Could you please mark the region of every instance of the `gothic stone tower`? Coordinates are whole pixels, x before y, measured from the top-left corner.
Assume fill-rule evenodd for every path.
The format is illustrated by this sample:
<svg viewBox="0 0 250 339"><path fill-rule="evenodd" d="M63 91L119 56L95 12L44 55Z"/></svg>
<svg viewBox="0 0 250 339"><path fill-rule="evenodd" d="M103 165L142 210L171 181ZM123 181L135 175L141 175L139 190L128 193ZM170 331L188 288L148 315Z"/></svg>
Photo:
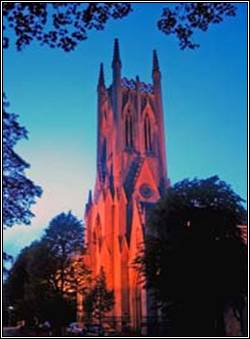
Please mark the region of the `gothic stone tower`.
<svg viewBox="0 0 250 339"><path fill-rule="evenodd" d="M135 329L141 328L142 319L149 315L149 305L148 294L140 285L137 272L133 269L132 264L139 246L143 243L146 230L146 219L149 209L157 202L164 192L168 184L166 165L164 125L161 86L161 75L156 51L153 52L152 84L146 84L140 81L138 75L134 81L121 76L122 65L119 50L118 40L116 39L114 45L114 51L112 64L113 78L111 86L106 87L104 77L103 65L101 64L97 89L98 97L97 165L96 182L93 197L90 191L85 213L86 239L88 251L88 260L94 276L98 274L102 266L106 274L108 287L114 289L115 297L115 304L112 316L121 321L124 319L129 320L130 326Z"/></svg>

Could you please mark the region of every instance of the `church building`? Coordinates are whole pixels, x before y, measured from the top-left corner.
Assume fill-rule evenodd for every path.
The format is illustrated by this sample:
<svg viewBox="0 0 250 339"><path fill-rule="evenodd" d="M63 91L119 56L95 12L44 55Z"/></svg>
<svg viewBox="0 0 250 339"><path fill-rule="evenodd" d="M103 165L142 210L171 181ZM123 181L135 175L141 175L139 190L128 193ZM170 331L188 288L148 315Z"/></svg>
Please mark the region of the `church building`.
<svg viewBox="0 0 250 339"><path fill-rule="evenodd" d="M148 84L141 81L138 76L130 80L122 76L122 64L120 56L118 39L115 39L112 66L113 79L110 86L105 85L105 81L103 64L101 64L97 89L97 112L98 116L97 137L97 149L96 180L93 195L90 191L85 213L85 238L88 261L94 277L99 273L101 267L103 267L106 275L108 288L114 289L115 303L111 316L121 325L126 321L132 329L136 330L142 328L145 321L150 315L150 300L148 292L141 285L138 273L133 266L133 262L138 252L138 248L143 245L146 229L147 213L161 197L169 184L166 159L164 123L161 83L161 74L156 50L153 51L152 77L152 83Z"/></svg>

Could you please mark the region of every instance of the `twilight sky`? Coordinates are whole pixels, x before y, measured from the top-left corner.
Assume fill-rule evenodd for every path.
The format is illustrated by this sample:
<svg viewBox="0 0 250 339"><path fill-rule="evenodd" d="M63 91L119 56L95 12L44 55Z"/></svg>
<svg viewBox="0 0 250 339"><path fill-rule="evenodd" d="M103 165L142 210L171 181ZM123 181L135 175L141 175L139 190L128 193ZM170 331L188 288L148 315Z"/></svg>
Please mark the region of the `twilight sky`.
<svg viewBox="0 0 250 339"><path fill-rule="evenodd" d="M89 189L93 188L95 177L97 110L96 86L100 61L104 62L106 83L110 85L113 42L115 37L119 38L122 63L122 75L131 78L139 74L141 81L151 82L152 50L157 49L162 75L162 87L164 100L166 143L167 150L168 172L172 183L183 179L196 177L203 178L217 174L224 180L242 197L246 199L247 162L246 155L247 133L246 129L247 109L247 38L246 34L247 22L247 5L239 3L236 18L227 18L222 24L211 26L206 33L195 34L196 41L202 45L199 49L192 51L181 51L175 38L163 35L155 26L164 4L133 4L135 10L126 18L108 23L104 31L89 33L89 38L81 43L76 50L70 53L39 46L35 43L20 53L11 48L4 52L4 90L10 102L10 111L20 114L19 122L29 130L29 141L20 141L16 148L17 152L32 166L26 174L44 189L43 196L32 209L36 215L30 226L16 226L4 232L4 249L9 253L15 255L26 245L41 236L43 230L54 216L61 212L70 210L81 219L83 217L84 207Z"/></svg>

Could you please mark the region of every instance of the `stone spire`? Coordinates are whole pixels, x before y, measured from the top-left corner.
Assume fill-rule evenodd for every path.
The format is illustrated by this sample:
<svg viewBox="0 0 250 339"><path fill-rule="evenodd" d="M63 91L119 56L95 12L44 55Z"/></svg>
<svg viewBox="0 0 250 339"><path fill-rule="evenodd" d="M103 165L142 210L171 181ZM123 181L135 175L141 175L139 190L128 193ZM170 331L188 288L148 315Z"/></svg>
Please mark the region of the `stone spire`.
<svg viewBox="0 0 250 339"><path fill-rule="evenodd" d="M99 78L98 83L98 87L105 87L104 71L103 67L103 63L100 64Z"/></svg>
<svg viewBox="0 0 250 339"><path fill-rule="evenodd" d="M153 89L155 96L155 103L157 108L157 112L159 121L159 137L161 141L160 152L161 171L162 179L161 178L163 190L166 188L167 184L166 180L167 180L166 154L165 145L164 119L163 106L162 94L161 87L161 75L158 58L156 50L153 50L153 66L152 73L153 85Z"/></svg>
<svg viewBox="0 0 250 339"><path fill-rule="evenodd" d="M159 63L157 53L157 52L154 48L153 53L153 71L159 71Z"/></svg>
<svg viewBox="0 0 250 339"><path fill-rule="evenodd" d="M89 190L88 199L88 203L87 201L88 206L91 206L92 204L92 192L93 191Z"/></svg>
<svg viewBox="0 0 250 339"><path fill-rule="evenodd" d="M89 213L87 212L89 211L91 207L93 202L92 199L92 191L90 190L89 189L88 200L85 206L85 213Z"/></svg>
<svg viewBox="0 0 250 339"><path fill-rule="evenodd" d="M122 151L123 147L123 139L120 134L123 128L122 123L121 109L122 103L122 99L121 94L122 96L121 85L121 68L122 68L119 49L119 43L117 37L114 41L114 45L112 65L113 80L112 83L112 98L111 100L112 104L112 108L115 126L114 127L114 161L114 185L117 185L120 177L119 174L121 171L121 166L120 155Z"/></svg>
<svg viewBox="0 0 250 339"><path fill-rule="evenodd" d="M114 46L113 57L112 66L113 68L117 65L121 66L120 54L119 49L119 42L117 38L114 41Z"/></svg>
<svg viewBox="0 0 250 339"><path fill-rule="evenodd" d="M158 58L156 50L153 50L153 62L152 75L154 87L155 90L159 91L160 89L160 84L161 74L159 64Z"/></svg>
<svg viewBox="0 0 250 339"><path fill-rule="evenodd" d="M113 59L112 63L113 75L113 84L116 88L117 90L120 85L121 75L121 66L122 68L121 62L119 48L119 43L117 37L114 41Z"/></svg>

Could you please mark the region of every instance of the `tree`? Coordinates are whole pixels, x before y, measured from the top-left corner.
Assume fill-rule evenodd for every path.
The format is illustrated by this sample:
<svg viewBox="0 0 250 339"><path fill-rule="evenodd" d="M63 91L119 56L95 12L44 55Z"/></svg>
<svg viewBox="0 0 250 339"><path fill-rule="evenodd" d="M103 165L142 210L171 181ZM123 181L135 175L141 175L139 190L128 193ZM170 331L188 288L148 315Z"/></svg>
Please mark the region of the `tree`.
<svg viewBox="0 0 250 339"><path fill-rule="evenodd" d="M90 272L87 268L84 262L83 256L76 254L83 249L83 229L82 224L71 212L59 214L51 221L42 238L24 249L17 258L11 270L8 278L6 282L6 288L9 302L14 305L20 319L25 319L31 325L35 317L42 321L49 320L56 330L56 334L60 334L60 329L69 322L75 320L76 300L77 293L85 293L87 287L90 283Z"/></svg>
<svg viewBox="0 0 250 339"><path fill-rule="evenodd" d="M6 305L13 305L15 310L16 315L18 320L25 319L28 324L31 324L33 320L33 313L35 316L36 313L34 309L35 304L34 300L31 296L33 289L33 285L30 284L31 280L28 270L28 264L33 255L37 254L35 250L38 245L38 242L35 242L29 246L24 248L20 253L14 263L9 272L8 278L5 282L4 287L4 296L6 301ZM34 281L31 282L34 283Z"/></svg>
<svg viewBox="0 0 250 339"><path fill-rule="evenodd" d="M80 294L83 296L86 294L91 283L91 275L90 277L91 272L85 264L84 260L84 256L85 254L83 250L82 254L76 254L74 255L70 258L68 266L65 268L64 273L65 277L64 288L64 295L68 297L68 298L72 298L76 299L78 294ZM59 285L60 287L60 282Z"/></svg>
<svg viewBox="0 0 250 339"><path fill-rule="evenodd" d="M7 277L9 272L9 271L5 265L6 263L9 264L7 263L11 263L13 262L13 258L10 254L9 256L6 252L3 252L3 277Z"/></svg>
<svg viewBox="0 0 250 339"><path fill-rule="evenodd" d="M96 282L92 289L88 292L84 298L84 309L86 317L87 322L96 322L100 325L104 324L103 323L104 317L107 312L111 311L114 305L114 294L113 290L107 290L105 273L102 267L101 268L100 273L96 280Z"/></svg>
<svg viewBox="0 0 250 339"><path fill-rule="evenodd" d="M28 45L34 40L40 42L41 45L47 45L53 48L61 48L67 52L73 50L80 41L87 39L87 32L93 29L102 30L110 19L117 19L125 17L131 10L131 5L127 3L73 3L30 3L26 2L22 3L16 3L3 3L4 30L5 34L3 44L5 48L9 46L11 36L10 31L14 32L15 39L15 43L17 50L21 50L24 46Z"/></svg>
<svg viewBox="0 0 250 339"><path fill-rule="evenodd" d="M236 7L230 3L216 2L194 2L192 3L181 3L173 7L167 7L163 9L162 15L157 24L160 31L167 35L174 35L178 39L180 49L193 49L201 46L193 41L193 33L199 30L205 32L211 25L220 23L228 16L236 16Z"/></svg>
<svg viewBox="0 0 250 339"><path fill-rule="evenodd" d="M246 246L242 239L241 231L238 226L246 222L246 212L242 204L242 199L224 182L215 176L204 180L185 180L168 189L166 197L158 202L149 219L145 248L136 260L137 267L146 279L146 285L155 291L156 297L166 318L167 326L166 331L168 335L200 336L205 335L225 335L224 318L224 313L229 306L241 313L244 298L247 292L247 251Z"/></svg>
<svg viewBox="0 0 250 339"><path fill-rule="evenodd" d="M66 270L68 270L72 259L72 255L82 252L83 248L83 229L82 222L77 219L70 211L68 214L62 213L52 219L48 227L45 231L45 234L42 240L46 245L49 253L55 263L56 269L56 275L54 276L55 282L54 280L55 285L59 287L63 294L65 290L65 285L69 276L66 274Z"/></svg>
<svg viewBox="0 0 250 339"><path fill-rule="evenodd" d="M132 10L132 5L129 3L79 3L18 3L3 3L4 34L3 45L6 49L10 45L11 36L15 38L15 43L17 50L21 50L33 41L37 41L42 45L47 45L53 48L60 48L67 52L75 49L78 43L88 38L88 31L94 29L99 30L103 30L107 22L111 19L121 19L128 15ZM158 20L157 25L160 31L167 35L174 34L177 38L181 49L191 48L192 49L200 46L192 40L193 33L198 30L205 31L213 24L222 22L228 16L234 16L236 12L236 7L229 3L199 3L183 3L176 5L171 4L164 8L160 19Z"/></svg>
<svg viewBox="0 0 250 339"><path fill-rule="evenodd" d="M30 165L22 159L15 151L14 148L18 141L24 138L27 138L27 130L19 125L18 120L18 115L6 111L8 103L4 96L3 107L3 223L4 227L10 227L16 224L30 224L30 220L34 215L30 210L30 206L35 203L35 199L41 196L42 190L39 186L35 185L31 180L26 177L25 171Z"/></svg>

